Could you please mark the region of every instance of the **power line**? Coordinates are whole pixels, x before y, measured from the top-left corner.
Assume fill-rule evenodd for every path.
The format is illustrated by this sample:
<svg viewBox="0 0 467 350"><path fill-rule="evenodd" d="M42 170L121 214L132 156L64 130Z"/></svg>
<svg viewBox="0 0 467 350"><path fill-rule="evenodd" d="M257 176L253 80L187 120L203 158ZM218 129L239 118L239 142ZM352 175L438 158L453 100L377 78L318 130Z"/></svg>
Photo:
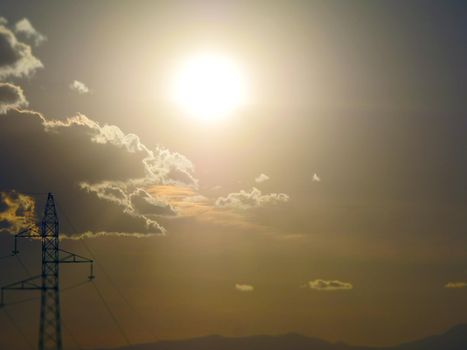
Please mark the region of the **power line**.
<svg viewBox="0 0 467 350"><path fill-rule="evenodd" d="M29 270L22 260L19 256L18 254L15 254L16 257L21 266L28 276L32 275L31 274Z"/></svg>
<svg viewBox="0 0 467 350"><path fill-rule="evenodd" d="M31 350L35 350L35 348L32 343L28 340L28 338L21 328L16 322L14 319L6 309L7 308L3 308L3 310L7 318L18 333Z"/></svg>
<svg viewBox="0 0 467 350"><path fill-rule="evenodd" d="M125 340L127 344L131 346L132 344L131 342L124 331L118 320L105 300L105 299L98 288L96 284L92 280L92 285L93 285L100 299L104 305L115 324L120 333Z"/></svg>
<svg viewBox="0 0 467 350"><path fill-rule="evenodd" d="M104 305L106 309L120 333L128 345L132 345L132 344L125 332L123 328L120 324L117 318L113 312L109 305L105 300L105 299L95 283L92 280L92 285L93 285L101 301ZM66 214L62 207L60 207L60 211L76 235L78 231L69 218ZM94 255L87 245L82 241L81 241L86 249L87 249L93 260L96 260ZM104 272L104 273L108 279L108 275ZM97 261L96 264L97 266Z"/></svg>
<svg viewBox="0 0 467 350"><path fill-rule="evenodd" d="M86 243L84 239L80 239L79 241L91 257L95 262L96 266L98 266L105 277L111 286L117 293L122 300L137 317L138 317L142 324L147 324L144 319L140 312L131 304L117 285L110 276L110 275L106 270L101 262L96 258L94 253L91 249ZM73 231L73 233L78 234L79 232L64 211L62 207L60 207L60 210L65 219L70 226ZM152 331L148 331L146 332L154 339L152 340L159 341Z"/></svg>
<svg viewBox="0 0 467 350"><path fill-rule="evenodd" d="M59 224L53 195L48 193L44 214L40 227L40 234L33 234L30 229L21 232L15 235L15 248L13 253L22 267L29 276L30 271L17 254L16 238L31 238L40 237L42 248L42 256L41 275L32 277L1 287L2 302L4 291L11 290L41 290L41 307L39 333L39 349L49 349L62 350L60 299L59 265L65 263L86 263L91 265L91 271L90 280L94 277L92 274L92 260L64 250L60 249L59 245L60 241L59 236ZM18 301L17 303L22 303L33 299ZM80 283L75 286L71 286L70 289L81 285ZM61 258L61 252L66 254Z"/></svg>
<svg viewBox="0 0 467 350"><path fill-rule="evenodd" d="M62 291L66 291L77 288L85 284L87 284L91 281L88 279L87 280L71 285L66 287L62 289Z"/></svg>
<svg viewBox="0 0 467 350"><path fill-rule="evenodd" d="M68 326L66 324L64 321L65 320L62 320L62 324L66 333L70 336L70 338L75 344L79 350L83 350L83 349L80 344L75 337Z"/></svg>
<svg viewBox="0 0 467 350"><path fill-rule="evenodd" d="M3 304L3 307L12 306L29 302L34 300L38 300L40 297L38 296L34 296L36 297L32 297L23 299L16 301ZM61 289L62 292L65 292L79 287L85 284L89 283L89 280L86 280L67 287Z"/></svg>
<svg viewBox="0 0 467 350"><path fill-rule="evenodd" d="M24 299L19 300L19 301L7 303L3 304L3 307L11 306L26 303L35 300L37 300L41 297L37 296L36 297L32 297Z"/></svg>
<svg viewBox="0 0 467 350"><path fill-rule="evenodd" d="M147 324L144 319L141 313L130 303L128 299L114 281L104 267L102 263L95 259L95 255L89 246L85 242L84 240L80 240L81 243L85 248L91 257L96 261L96 265L100 268L104 276L112 287L123 301L136 316L138 317L142 324ZM152 337L154 341L158 341L157 337L152 332L147 330L147 333Z"/></svg>
<svg viewBox="0 0 467 350"><path fill-rule="evenodd" d="M11 252L11 254L0 257L0 261L1 260L13 257L15 254L12 254Z"/></svg>

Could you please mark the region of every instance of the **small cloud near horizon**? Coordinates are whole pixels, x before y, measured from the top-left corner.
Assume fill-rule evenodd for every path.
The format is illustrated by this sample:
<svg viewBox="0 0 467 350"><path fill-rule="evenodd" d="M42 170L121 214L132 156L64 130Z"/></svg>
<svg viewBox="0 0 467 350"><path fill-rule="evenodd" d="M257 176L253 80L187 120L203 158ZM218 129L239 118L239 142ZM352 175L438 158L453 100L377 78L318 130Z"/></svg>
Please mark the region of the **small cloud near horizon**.
<svg viewBox="0 0 467 350"><path fill-rule="evenodd" d="M466 288L467 286L467 282L449 282L443 287L453 289Z"/></svg>
<svg viewBox="0 0 467 350"><path fill-rule="evenodd" d="M254 291L254 286L247 284L235 284L235 289L241 292L250 292Z"/></svg>
<svg viewBox="0 0 467 350"><path fill-rule="evenodd" d="M349 290L353 289L353 285L352 284L348 282L344 282L337 280L329 280L317 279L308 282L302 287L307 287L314 290L323 291L332 291L345 290Z"/></svg>

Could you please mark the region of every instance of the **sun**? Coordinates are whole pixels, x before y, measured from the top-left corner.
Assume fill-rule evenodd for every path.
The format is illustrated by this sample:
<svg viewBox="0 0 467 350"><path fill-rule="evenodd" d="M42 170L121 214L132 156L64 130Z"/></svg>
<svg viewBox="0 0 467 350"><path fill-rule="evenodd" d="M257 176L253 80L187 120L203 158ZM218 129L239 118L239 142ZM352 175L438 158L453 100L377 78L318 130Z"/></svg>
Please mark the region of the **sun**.
<svg viewBox="0 0 467 350"><path fill-rule="evenodd" d="M245 75L240 66L232 59L228 56L217 53L199 53L188 58L180 64L173 79L172 94L173 101L189 115L197 119L205 121L212 121L222 119L230 115L247 102L247 87Z"/></svg>

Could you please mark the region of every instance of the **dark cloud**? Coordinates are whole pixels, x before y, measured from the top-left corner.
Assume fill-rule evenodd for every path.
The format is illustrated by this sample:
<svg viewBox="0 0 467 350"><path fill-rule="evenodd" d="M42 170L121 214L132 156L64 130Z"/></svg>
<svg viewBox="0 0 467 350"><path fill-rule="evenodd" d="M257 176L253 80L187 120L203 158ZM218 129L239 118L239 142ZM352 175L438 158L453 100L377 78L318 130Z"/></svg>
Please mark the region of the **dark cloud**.
<svg viewBox="0 0 467 350"><path fill-rule="evenodd" d="M0 213L6 212L7 211L9 207L7 203L6 202L5 198L2 196L0 196Z"/></svg>
<svg viewBox="0 0 467 350"><path fill-rule="evenodd" d="M5 26L5 21L0 21L0 79L10 76L18 77L30 75L39 68L43 67L41 61L33 55L30 46L17 40L15 34Z"/></svg>
<svg viewBox="0 0 467 350"><path fill-rule="evenodd" d="M140 213L144 215L169 216L176 215L176 211L172 206L168 204L158 200L146 191L143 189L137 189L134 193L130 195L131 206L135 211Z"/></svg>
<svg viewBox="0 0 467 350"><path fill-rule="evenodd" d="M9 221L5 219L1 220L0 221L0 232L4 230L8 230L11 226L11 225L10 221Z"/></svg>
<svg viewBox="0 0 467 350"><path fill-rule="evenodd" d="M0 114L6 113L8 109L23 107L28 105L28 101L27 101L21 88L15 85L8 83L0 83Z"/></svg>
<svg viewBox="0 0 467 350"><path fill-rule="evenodd" d="M0 118L0 157L4 171L0 172L0 191L4 192L13 189L20 193L41 193L52 192L56 194L59 213L71 218L78 232L128 234L135 235L164 233L164 229L156 220L156 216L176 214L169 205L150 196L144 189L149 186L164 184L178 185L183 177L186 181L183 185L196 187L197 183L192 174L192 163L182 155L160 148L151 151L133 134L124 134L118 127L111 125L101 125L82 115L62 121L52 121L35 112L11 110ZM77 233L65 223L64 230L68 234ZM36 200L42 206L43 197L35 195Z"/></svg>

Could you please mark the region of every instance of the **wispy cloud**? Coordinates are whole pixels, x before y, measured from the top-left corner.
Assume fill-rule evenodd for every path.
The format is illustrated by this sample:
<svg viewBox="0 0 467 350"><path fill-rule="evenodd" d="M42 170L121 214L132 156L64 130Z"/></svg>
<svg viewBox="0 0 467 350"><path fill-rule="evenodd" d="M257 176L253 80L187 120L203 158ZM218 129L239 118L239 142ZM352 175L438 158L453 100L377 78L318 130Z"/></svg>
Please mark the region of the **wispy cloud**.
<svg viewBox="0 0 467 350"><path fill-rule="evenodd" d="M250 292L254 291L254 286L247 284L235 284L235 289L241 292Z"/></svg>
<svg viewBox="0 0 467 350"><path fill-rule="evenodd" d="M90 92L90 90L83 82L76 80L74 80L69 86L69 88L73 91L77 92L79 94L86 94Z"/></svg>
<svg viewBox="0 0 467 350"><path fill-rule="evenodd" d="M20 87L10 83L0 83L0 114L5 114L9 109L13 109L27 106L28 102L25 97L23 91Z"/></svg>
<svg viewBox="0 0 467 350"><path fill-rule="evenodd" d="M318 279L310 281L304 286L311 289L321 291L332 291L345 290L349 290L353 289L353 285L351 283L339 281L340 280L329 280Z"/></svg>
<svg viewBox="0 0 467 350"><path fill-rule="evenodd" d="M271 178L267 175L263 173L262 173L256 177L255 180L256 183L261 183L266 181L270 179Z"/></svg>
<svg viewBox="0 0 467 350"><path fill-rule="evenodd" d="M35 29L27 18L23 18L15 24L14 29L17 34L21 34L25 36L26 38L34 41L35 46L38 46L47 40L47 37L39 32Z"/></svg>
<svg viewBox="0 0 467 350"><path fill-rule="evenodd" d="M321 178L316 174L318 173L314 173L312 179L313 182L321 182Z"/></svg>

